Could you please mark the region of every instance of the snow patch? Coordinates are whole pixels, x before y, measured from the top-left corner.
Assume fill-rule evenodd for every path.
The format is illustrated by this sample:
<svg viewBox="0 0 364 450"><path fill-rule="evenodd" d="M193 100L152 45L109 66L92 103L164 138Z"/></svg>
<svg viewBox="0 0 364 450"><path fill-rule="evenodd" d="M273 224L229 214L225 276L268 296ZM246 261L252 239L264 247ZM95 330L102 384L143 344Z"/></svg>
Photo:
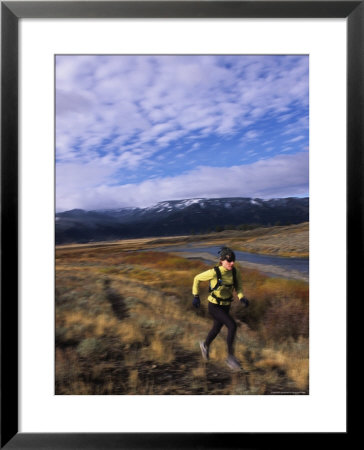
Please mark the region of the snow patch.
<svg viewBox="0 0 364 450"><path fill-rule="evenodd" d="M261 203L253 199L251 199L250 202L251 204L261 206Z"/></svg>

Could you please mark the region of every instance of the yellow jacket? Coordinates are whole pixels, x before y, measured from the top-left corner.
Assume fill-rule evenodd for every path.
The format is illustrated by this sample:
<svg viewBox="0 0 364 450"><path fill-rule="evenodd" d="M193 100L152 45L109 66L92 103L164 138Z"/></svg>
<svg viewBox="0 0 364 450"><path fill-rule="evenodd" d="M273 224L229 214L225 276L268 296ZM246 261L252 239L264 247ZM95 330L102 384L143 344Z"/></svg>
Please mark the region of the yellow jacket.
<svg viewBox="0 0 364 450"><path fill-rule="evenodd" d="M222 299L229 299L232 297L234 288L233 283L233 272L231 269L230 271L226 269L221 266L219 266L221 274L222 285L209 294L208 299L211 302L215 304L225 305L229 305L231 301L225 301ZM194 277L192 292L193 295L199 295L199 285L201 281L211 281L212 289L217 283L217 277L216 272L214 268L212 268L199 274ZM236 291L239 299L243 298L244 295L242 291L242 280L240 271L236 268L236 284L237 282ZM222 300L218 302L212 295L212 293L217 297Z"/></svg>

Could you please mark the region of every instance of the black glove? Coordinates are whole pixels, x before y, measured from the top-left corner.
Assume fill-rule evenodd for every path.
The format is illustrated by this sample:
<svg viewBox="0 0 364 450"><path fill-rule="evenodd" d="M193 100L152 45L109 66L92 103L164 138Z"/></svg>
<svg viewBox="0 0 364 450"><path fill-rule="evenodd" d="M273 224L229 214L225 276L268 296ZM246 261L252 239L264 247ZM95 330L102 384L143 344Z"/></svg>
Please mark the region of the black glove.
<svg viewBox="0 0 364 450"><path fill-rule="evenodd" d="M248 307L250 302L249 301L246 297L244 297L240 299L241 304L242 304L246 307Z"/></svg>
<svg viewBox="0 0 364 450"><path fill-rule="evenodd" d="M192 303L195 308L199 308L200 306L200 300L199 295L195 295L193 299Z"/></svg>

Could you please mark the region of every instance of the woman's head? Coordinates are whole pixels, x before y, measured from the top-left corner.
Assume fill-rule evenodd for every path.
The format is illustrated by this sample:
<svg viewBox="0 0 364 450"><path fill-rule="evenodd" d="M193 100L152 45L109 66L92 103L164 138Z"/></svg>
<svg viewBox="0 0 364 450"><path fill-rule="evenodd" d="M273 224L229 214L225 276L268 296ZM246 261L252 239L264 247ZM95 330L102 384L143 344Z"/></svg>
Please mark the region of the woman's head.
<svg viewBox="0 0 364 450"><path fill-rule="evenodd" d="M220 262L223 267L228 270L231 270L234 264L236 257L235 258L235 253L228 247L222 247L220 251L219 252L220 258Z"/></svg>

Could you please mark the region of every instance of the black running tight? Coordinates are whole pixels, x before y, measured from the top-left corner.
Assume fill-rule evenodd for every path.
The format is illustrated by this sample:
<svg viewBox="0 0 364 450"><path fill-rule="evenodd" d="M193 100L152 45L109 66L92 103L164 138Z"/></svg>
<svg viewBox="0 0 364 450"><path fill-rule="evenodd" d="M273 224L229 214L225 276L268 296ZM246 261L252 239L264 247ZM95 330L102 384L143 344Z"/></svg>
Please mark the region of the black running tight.
<svg viewBox="0 0 364 450"><path fill-rule="evenodd" d="M228 351L229 354L234 354L233 344L236 332L237 325L233 318L229 315L230 305L219 305L208 302L208 310L214 320L213 327L209 332L207 337L205 341L205 345L209 346L221 330L222 326L225 325L228 329L227 341Z"/></svg>

